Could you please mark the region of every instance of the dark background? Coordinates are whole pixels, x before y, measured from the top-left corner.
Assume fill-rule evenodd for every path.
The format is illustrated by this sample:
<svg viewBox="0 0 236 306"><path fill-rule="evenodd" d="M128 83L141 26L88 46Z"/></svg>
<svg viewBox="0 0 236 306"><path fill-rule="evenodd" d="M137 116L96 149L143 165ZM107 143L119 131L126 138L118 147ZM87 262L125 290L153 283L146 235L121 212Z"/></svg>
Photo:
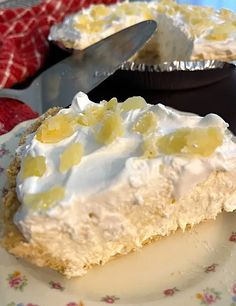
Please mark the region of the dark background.
<svg viewBox="0 0 236 306"><path fill-rule="evenodd" d="M181 83L185 84L186 82L191 88L191 81L194 88L185 89L165 90L152 86L149 90L147 82L144 82L140 76L140 78L129 75L125 76L126 72L117 72L92 91L89 94L90 99L98 102L103 99L107 100L115 96L121 101L130 96L137 95L142 95L150 104L162 103L180 110L192 112L202 115L213 112L223 117L223 119L229 123L231 131L236 134L236 69L231 70L226 68L226 71L217 71L216 75L212 75L209 71L197 72L187 72L183 75L177 72L173 76L173 72L166 72L164 76L161 75L164 73L153 73L156 74L153 78L157 78L160 83L163 78L163 83L168 82L165 86L177 85L175 86L181 88ZM208 80L210 84L201 86L201 82L201 80L203 84ZM223 79L215 81L216 78L220 78L220 73ZM196 87L196 83L200 85L199 87Z"/></svg>

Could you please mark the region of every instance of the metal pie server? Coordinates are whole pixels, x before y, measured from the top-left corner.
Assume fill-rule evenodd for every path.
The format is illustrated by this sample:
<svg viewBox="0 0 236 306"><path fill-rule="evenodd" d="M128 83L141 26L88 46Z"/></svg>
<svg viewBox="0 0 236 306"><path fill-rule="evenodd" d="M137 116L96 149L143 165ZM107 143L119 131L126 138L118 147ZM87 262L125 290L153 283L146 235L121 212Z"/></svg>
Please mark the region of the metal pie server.
<svg viewBox="0 0 236 306"><path fill-rule="evenodd" d="M0 97L6 97L16 99L26 103L35 111L41 114L50 108L55 106L64 107L68 106L77 92L80 91L87 93L98 85L117 70L120 66L137 52L152 35L156 29L157 25L155 21L149 20L136 24L118 32L96 43L81 51L74 51L73 54L43 72L25 89L0 89Z"/></svg>

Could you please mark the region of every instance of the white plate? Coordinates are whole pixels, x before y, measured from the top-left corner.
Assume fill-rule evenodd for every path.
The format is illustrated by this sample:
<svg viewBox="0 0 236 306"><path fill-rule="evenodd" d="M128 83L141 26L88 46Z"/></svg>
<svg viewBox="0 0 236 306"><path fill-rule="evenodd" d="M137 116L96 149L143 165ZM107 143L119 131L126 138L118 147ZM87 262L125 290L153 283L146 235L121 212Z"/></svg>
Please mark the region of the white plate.
<svg viewBox="0 0 236 306"><path fill-rule="evenodd" d="M68 280L50 270L38 268L23 261L7 254L4 250L0 248L0 306L97 306L110 304L146 306L178 306L211 305L236 306L236 213L223 213L214 221L204 223L185 233L179 232L169 237L145 247L140 251L115 260L102 267L93 268L85 277ZM27 121L17 126L14 130L0 138L0 192L2 192L5 181L4 170L14 154L20 135L31 122Z"/></svg>

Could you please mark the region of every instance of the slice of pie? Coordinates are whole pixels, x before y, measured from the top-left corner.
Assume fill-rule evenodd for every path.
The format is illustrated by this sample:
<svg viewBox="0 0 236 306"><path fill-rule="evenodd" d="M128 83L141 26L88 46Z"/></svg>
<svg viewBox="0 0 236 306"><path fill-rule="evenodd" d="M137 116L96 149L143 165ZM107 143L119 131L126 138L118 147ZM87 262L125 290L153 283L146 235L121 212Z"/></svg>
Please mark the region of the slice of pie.
<svg viewBox="0 0 236 306"><path fill-rule="evenodd" d="M236 143L224 120L212 113L204 117L177 111L161 104L153 105L147 104L142 97L132 97L121 103L114 98L109 101L103 101L99 104L91 102L85 94L79 92L69 109L51 109L32 126L25 134L16 153L16 157L8 168L9 184L3 207L5 227L5 236L2 242L5 248L12 254L25 258L37 265L50 267L69 277L84 275L92 266L102 264L119 255L124 255L158 238L169 235L179 228L183 230L208 219L214 219L223 210L231 212L236 209Z"/></svg>

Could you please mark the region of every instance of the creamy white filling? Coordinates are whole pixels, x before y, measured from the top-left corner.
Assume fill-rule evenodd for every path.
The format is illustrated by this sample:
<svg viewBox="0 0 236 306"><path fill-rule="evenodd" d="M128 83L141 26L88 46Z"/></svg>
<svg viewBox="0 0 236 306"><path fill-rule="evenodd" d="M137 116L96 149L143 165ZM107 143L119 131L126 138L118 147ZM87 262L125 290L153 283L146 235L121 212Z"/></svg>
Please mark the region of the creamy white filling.
<svg viewBox="0 0 236 306"><path fill-rule="evenodd" d="M236 58L236 30L231 36L223 41L208 40L203 37L196 39L194 43L194 49L193 47L192 57L193 59L197 58L218 59L224 59L226 60L227 58L231 59Z"/></svg>

